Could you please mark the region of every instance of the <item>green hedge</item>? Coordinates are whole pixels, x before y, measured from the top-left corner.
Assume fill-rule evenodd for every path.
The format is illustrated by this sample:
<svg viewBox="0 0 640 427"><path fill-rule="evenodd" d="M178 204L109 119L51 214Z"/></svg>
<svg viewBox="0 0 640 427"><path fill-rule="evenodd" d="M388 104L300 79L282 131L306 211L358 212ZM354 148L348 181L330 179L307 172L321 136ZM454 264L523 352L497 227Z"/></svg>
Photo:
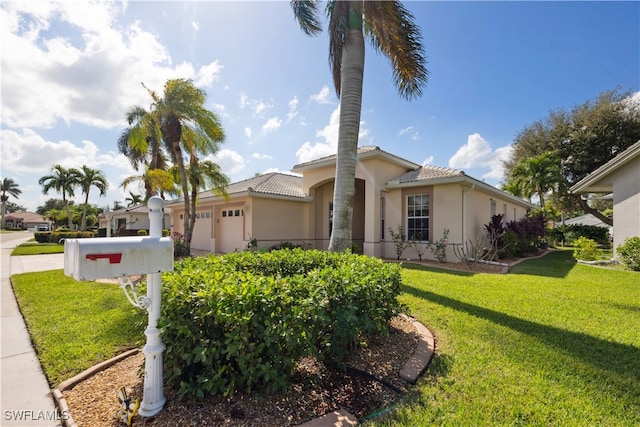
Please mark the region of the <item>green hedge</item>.
<svg viewBox="0 0 640 427"><path fill-rule="evenodd" d="M351 350L370 335L388 333L388 321L402 309L396 298L400 292L401 278L399 265L385 263L377 259L358 255L288 249L263 253L239 252L227 255L185 259L177 263L174 271L163 275L162 339L166 345L165 362L167 384L178 389L180 396L231 395L237 390L271 392L287 389L290 375L297 361L304 357L313 356L326 363L340 364Z"/></svg>
<svg viewBox="0 0 640 427"><path fill-rule="evenodd" d="M38 232L34 233L35 240L39 243L58 243L61 239L80 238L93 238L95 234L91 231L76 232L74 231L55 231L53 232Z"/></svg>
<svg viewBox="0 0 640 427"><path fill-rule="evenodd" d="M610 245L610 236L607 228L592 225L574 224L566 224L555 228L547 230L547 234L552 244L556 245L571 246L576 239L583 237L593 240L601 245Z"/></svg>

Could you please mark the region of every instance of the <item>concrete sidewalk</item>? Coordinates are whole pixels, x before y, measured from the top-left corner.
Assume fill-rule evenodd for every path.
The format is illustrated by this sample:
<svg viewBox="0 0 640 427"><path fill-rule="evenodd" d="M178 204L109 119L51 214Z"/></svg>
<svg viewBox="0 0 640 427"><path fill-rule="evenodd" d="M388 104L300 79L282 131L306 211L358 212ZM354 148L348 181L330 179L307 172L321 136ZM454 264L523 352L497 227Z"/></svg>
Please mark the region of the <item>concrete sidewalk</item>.
<svg viewBox="0 0 640 427"><path fill-rule="evenodd" d="M0 380L1 384L0 401L1 410L0 419L0 426L40 427L45 426L61 426L64 415L56 412L50 389L35 352L27 329L17 304L10 282L10 275L24 272L53 270L63 268L63 254L10 257L12 248L32 237L32 232L23 235L13 236L9 240L6 235L2 235L1 276L1 319Z"/></svg>

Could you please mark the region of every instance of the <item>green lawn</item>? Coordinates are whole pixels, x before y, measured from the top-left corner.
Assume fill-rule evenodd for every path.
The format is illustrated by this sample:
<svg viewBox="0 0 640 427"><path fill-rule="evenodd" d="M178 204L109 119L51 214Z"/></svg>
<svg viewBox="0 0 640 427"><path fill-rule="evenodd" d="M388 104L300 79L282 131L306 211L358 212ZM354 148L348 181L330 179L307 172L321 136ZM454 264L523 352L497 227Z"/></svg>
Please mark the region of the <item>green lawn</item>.
<svg viewBox="0 0 640 427"><path fill-rule="evenodd" d="M372 420L374 425L413 426L596 426L638 426L640 420L640 273L575 264L569 251L557 251L542 258L521 263L508 275L457 273L406 264L403 272L404 286L401 298L412 314L428 327L436 336L436 354L429 368L418 384L388 416ZM56 271L12 276L15 290L46 373L51 383L55 384L123 350L143 343L144 312L130 307L118 286L75 281Z"/></svg>
<svg viewBox="0 0 640 427"><path fill-rule="evenodd" d="M64 253L64 245L55 243L38 243L34 241L30 241L21 244L14 249L11 254L12 256L27 255L47 254Z"/></svg>
<svg viewBox="0 0 640 427"><path fill-rule="evenodd" d="M112 357L128 349L141 345L145 341L144 331L146 312L134 308L128 303L122 290L116 285L91 282L79 282L64 275L62 270L18 274L10 277L21 310L24 316L37 353L49 382L52 387L96 364Z"/></svg>
<svg viewBox="0 0 640 427"><path fill-rule="evenodd" d="M411 313L432 330L436 338L436 356L418 387L391 416L376 420L376 425L428 426L469 425L640 426L640 274L632 272L611 270L574 264L570 251L562 251L520 264L508 275L460 274L409 266L404 271L404 294L401 300L411 308Z"/></svg>

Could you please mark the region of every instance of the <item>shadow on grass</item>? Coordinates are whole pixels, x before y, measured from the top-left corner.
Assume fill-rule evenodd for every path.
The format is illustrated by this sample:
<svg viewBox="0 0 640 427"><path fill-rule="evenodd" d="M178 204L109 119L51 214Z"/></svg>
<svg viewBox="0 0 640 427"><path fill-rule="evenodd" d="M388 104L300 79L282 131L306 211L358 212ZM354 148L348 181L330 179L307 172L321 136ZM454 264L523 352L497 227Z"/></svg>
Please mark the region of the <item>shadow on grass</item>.
<svg viewBox="0 0 640 427"><path fill-rule="evenodd" d="M529 321L500 312L464 302L407 285L403 285L403 291L419 298L425 299L440 305L475 316L512 329L512 330L532 336L553 347L602 371L617 375L617 383L619 379L628 380L635 383L635 393L640 394L640 349L633 346L611 342L583 333L569 331ZM620 390L628 393L632 390Z"/></svg>
<svg viewBox="0 0 640 427"><path fill-rule="evenodd" d="M552 251L541 257L524 261L510 268L509 274L520 274L544 276L547 277L562 278L566 277L576 264L576 262L572 255L574 251L566 250L561 250L557 251Z"/></svg>
<svg viewBox="0 0 640 427"><path fill-rule="evenodd" d="M431 266L427 266L427 265L404 262L402 264L402 268L410 270L428 271L432 272L449 274L453 275L458 276L468 277L477 274L476 272L462 271Z"/></svg>

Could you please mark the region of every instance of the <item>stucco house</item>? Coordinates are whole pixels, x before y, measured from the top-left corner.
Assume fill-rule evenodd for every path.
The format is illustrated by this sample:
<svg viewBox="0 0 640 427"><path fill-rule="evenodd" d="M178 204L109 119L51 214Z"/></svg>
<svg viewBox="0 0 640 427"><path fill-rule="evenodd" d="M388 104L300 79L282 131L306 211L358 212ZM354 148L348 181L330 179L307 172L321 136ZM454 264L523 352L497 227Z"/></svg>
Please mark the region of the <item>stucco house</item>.
<svg viewBox="0 0 640 427"><path fill-rule="evenodd" d="M577 194L581 194L609 192L613 193L613 217L614 229L613 242L614 250L629 237L640 236L640 140L572 186L569 191Z"/></svg>
<svg viewBox="0 0 640 427"><path fill-rule="evenodd" d="M359 147L356 171L356 190L353 211L353 241L358 251L375 257L392 258L396 256L389 228L396 230L400 224L409 238L415 234L432 243L442 237L444 229L450 229L448 242L461 243L485 234L483 227L494 214L504 214L506 221L521 219L532 205L525 201L454 169L432 166L423 166L399 157L373 146ZM255 239L259 247L268 247L286 241L318 249L327 249L331 232L336 156L333 155L294 166L292 170L296 175L269 173L229 185L227 189L230 197L227 201L209 191L199 194L192 248L219 253L246 249L251 240ZM183 203L180 199L166 202L172 213L173 231L182 232ZM402 257L417 258L411 249L407 249ZM449 246L447 255L449 260L456 260Z"/></svg>
<svg viewBox="0 0 640 427"><path fill-rule="evenodd" d="M20 211L4 215L4 219L7 228L20 228L25 230L40 231L46 231L50 230L51 225L49 221L39 214L25 211Z"/></svg>
<svg viewBox="0 0 640 427"><path fill-rule="evenodd" d="M149 223L148 208L146 204L142 204L111 211L107 211L98 215L99 223L99 228L106 228L108 236L114 236L135 230L149 230ZM171 229L171 209L165 208L163 229Z"/></svg>

